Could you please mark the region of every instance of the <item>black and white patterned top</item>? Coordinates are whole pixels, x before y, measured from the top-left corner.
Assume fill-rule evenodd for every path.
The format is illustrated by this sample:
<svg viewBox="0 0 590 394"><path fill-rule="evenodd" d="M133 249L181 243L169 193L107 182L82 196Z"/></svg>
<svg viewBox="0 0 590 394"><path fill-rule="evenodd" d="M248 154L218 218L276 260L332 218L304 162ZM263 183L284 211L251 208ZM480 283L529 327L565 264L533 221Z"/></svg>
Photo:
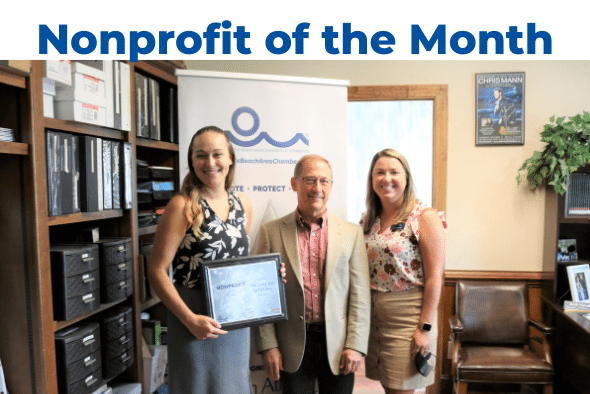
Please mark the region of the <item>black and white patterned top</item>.
<svg viewBox="0 0 590 394"><path fill-rule="evenodd" d="M199 239L191 227L186 232L183 240L176 254L173 264L174 272L173 277L176 282L188 288L194 288L201 289L200 279L201 269L200 262L214 260L248 256L250 246L247 231L247 219L242 205L235 193L229 192L229 199L230 210L228 218L225 222L213 211L204 198L200 199L200 205L204 215L204 220L200 227L202 235Z"/></svg>

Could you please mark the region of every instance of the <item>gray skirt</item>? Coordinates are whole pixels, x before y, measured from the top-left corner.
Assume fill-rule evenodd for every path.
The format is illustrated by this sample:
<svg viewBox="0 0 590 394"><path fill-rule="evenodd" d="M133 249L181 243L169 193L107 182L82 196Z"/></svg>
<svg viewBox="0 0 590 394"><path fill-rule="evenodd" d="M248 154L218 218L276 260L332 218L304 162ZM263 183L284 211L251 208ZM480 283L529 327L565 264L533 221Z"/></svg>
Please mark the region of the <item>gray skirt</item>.
<svg viewBox="0 0 590 394"><path fill-rule="evenodd" d="M208 394L251 393L251 386L249 365L250 347L250 328L245 328L229 331L215 339L197 340L175 315L168 312L168 385L170 394ZM175 285L181 297L190 309L197 314L205 314L201 291Z"/></svg>

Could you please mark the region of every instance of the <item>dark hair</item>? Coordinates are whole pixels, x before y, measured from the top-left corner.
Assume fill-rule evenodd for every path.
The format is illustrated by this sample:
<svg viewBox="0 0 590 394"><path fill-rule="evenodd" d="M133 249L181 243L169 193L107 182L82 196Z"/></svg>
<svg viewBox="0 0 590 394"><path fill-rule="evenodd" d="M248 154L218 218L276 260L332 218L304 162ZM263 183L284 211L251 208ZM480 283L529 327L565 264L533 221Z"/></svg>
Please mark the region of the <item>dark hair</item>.
<svg viewBox="0 0 590 394"><path fill-rule="evenodd" d="M223 130L215 126L207 126L198 130L191 139L188 150L187 157L189 170L182 183L180 194L187 198L187 202L184 213L187 220L192 226L194 231L197 236L201 235L199 228L204 218L199 203L201 195L201 190L204 185L198 177L193 166L192 161L194 143L196 138L208 132L220 134L224 136L227 142L228 151L232 162L225 180L225 189L228 190L232 185L235 174L235 152L228 136Z"/></svg>

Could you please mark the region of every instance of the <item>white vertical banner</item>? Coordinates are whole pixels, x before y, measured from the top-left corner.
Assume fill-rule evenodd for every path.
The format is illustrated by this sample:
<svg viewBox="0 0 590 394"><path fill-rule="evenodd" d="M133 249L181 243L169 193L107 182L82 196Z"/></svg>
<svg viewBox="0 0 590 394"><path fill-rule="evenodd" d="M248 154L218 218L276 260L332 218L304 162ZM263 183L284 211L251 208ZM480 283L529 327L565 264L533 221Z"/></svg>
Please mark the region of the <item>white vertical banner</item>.
<svg viewBox="0 0 590 394"><path fill-rule="evenodd" d="M3 370L2 365L0 360L0 394L8 394L8 392L6 386Z"/></svg>
<svg viewBox="0 0 590 394"><path fill-rule="evenodd" d="M251 74L243 74L182 70L178 70L180 173L181 181L188 171L187 155L188 145L194 133L202 127L213 125L221 128L229 135L236 153L236 176L234 182L235 190L248 196L253 204L253 220L250 237L253 252L257 244L258 229L261 224L285 215L295 210L297 203L296 193L291 189L290 182L297 160L307 154L318 154L328 159L332 167L334 184L327 208L340 217L346 218L347 110L347 93L348 81ZM271 382L262 370L260 358L253 349L251 360L253 394L281 392L277 382Z"/></svg>

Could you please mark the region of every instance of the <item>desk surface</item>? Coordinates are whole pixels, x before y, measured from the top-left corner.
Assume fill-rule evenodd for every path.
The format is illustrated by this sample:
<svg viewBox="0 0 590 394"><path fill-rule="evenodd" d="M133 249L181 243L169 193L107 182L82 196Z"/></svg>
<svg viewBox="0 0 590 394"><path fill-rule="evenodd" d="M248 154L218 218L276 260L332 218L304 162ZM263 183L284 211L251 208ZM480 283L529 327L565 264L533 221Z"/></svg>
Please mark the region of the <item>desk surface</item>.
<svg viewBox="0 0 590 394"><path fill-rule="evenodd" d="M588 373L590 370L590 321L576 312L566 311L561 306L542 297L542 301L549 309L548 323L556 328L552 341L551 350L556 376L556 385L564 384L573 386L579 393L586 394L590 394L590 387L588 384ZM568 391L561 391L556 387L555 393L566 392Z"/></svg>

